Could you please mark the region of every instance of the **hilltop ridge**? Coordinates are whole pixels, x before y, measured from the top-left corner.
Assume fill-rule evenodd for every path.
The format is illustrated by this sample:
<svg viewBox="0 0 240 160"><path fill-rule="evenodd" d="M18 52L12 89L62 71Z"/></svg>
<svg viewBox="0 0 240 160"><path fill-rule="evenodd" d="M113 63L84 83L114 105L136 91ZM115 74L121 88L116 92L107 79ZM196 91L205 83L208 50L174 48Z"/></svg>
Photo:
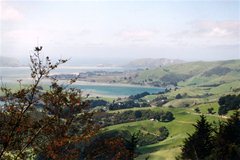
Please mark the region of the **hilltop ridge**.
<svg viewBox="0 0 240 160"><path fill-rule="evenodd" d="M183 86L192 85L220 85L227 82L232 82L240 79L240 60L226 60L224 61L213 61L209 62L201 61L184 63L167 66L159 67L152 69L147 69L143 71L139 72L139 73L131 82L141 84L160 85L158 86L164 85L168 85L170 84Z"/></svg>

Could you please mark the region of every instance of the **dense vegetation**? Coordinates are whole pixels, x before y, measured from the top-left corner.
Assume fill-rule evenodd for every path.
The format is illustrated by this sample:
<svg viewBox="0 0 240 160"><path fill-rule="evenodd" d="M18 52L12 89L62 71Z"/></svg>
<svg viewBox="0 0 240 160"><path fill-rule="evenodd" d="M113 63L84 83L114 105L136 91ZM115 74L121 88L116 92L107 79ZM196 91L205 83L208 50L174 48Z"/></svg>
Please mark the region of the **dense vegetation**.
<svg viewBox="0 0 240 160"><path fill-rule="evenodd" d="M189 159L193 160L202 159L213 159L211 160L219 159L228 160L226 159L236 160L240 159L240 133L239 135L240 129L240 116L239 112L235 112L226 122L221 122L217 128L213 128L213 126L211 123L207 122L206 117L202 116L200 120L198 120L196 125L194 125L196 131L192 134L186 139L185 139L181 155L177 158L180 159Z"/></svg>
<svg viewBox="0 0 240 160"><path fill-rule="evenodd" d="M143 107L151 107L151 105L150 104L146 102L141 102L140 104L140 102L129 99L129 100L118 102L116 102L109 104L109 110L113 110L124 109L138 107L136 108Z"/></svg>
<svg viewBox="0 0 240 160"><path fill-rule="evenodd" d="M227 114L228 111L231 110L239 109L240 107L240 95L236 96L238 95L228 95L221 97L218 102L220 106L218 112L220 115Z"/></svg>
<svg viewBox="0 0 240 160"><path fill-rule="evenodd" d="M111 102L101 99L92 99L88 100L89 104L91 108L100 107L98 106L103 107L103 106L110 110L114 110L123 109L132 108L137 107L135 108L144 107L151 107L150 103L143 99L140 99L148 95L151 95L147 92L142 92L144 93L135 94L137 95L132 95L127 98L125 98L121 99L121 98L117 100L113 100L113 102Z"/></svg>
<svg viewBox="0 0 240 160"><path fill-rule="evenodd" d="M0 112L0 159L42 159L40 160L49 159L55 160L72 159L92 159L92 157L101 157L102 154L110 159L133 159L135 155L135 148L131 147L126 147L121 137L109 137L97 146L94 147L94 152L85 152L90 140L96 139L99 133L100 126L92 120L93 115L90 111L88 103L81 98L81 92L80 90L68 87L77 79L71 79L67 87L63 87L66 85L59 85L57 80L51 77L51 83L48 89L43 91L40 85L43 78L50 78L49 76L50 72L66 61L61 59L57 63L52 63L49 57L44 60L41 59L40 51L42 50L42 47L36 47L34 54L30 56L31 64L31 75L33 83L26 86L22 86L22 81L19 79L19 89L14 91L4 86L0 87L3 94L1 98L5 103ZM128 146L135 146L134 141L129 141ZM101 152L101 146L105 145L106 152Z"/></svg>
<svg viewBox="0 0 240 160"><path fill-rule="evenodd" d="M139 137L138 143L136 143L140 146L144 146L152 144L157 143L160 141L162 141L168 137L169 133L168 129L164 126L162 127L160 127L159 130L159 134L148 133L144 133L140 131L137 133L139 133L138 137Z"/></svg>
<svg viewBox="0 0 240 160"><path fill-rule="evenodd" d="M151 104L147 101L145 99L141 99L144 97L150 95L148 92L142 92L144 93L135 94L137 95L132 95L125 99L118 101L113 101L112 103L108 104L109 111L110 110L114 110L123 109L132 108L136 107L134 108L145 107L151 107Z"/></svg>
<svg viewBox="0 0 240 160"><path fill-rule="evenodd" d="M100 99L92 99L94 100L89 100L89 104L91 108L94 108L98 106L107 106L108 104L108 102L104 100Z"/></svg>
<svg viewBox="0 0 240 160"><path fill-rule="evenodd" d="M168 102L168 100L166 96L160 95L158 96L151 101L152 104L158 107L160 107L164 104Z"/></svg>
<svg viewBox="0 0 240 160"><path fill-rule="evenodd" d="M137 100L144 97L148 95L150 95L150 93L146 92L145 92L138 94L129 96L129 99Z"/></svg>
<svg viewBox="0 0 240 160"><path fill-rule="evenodd" d="M173 120L174 118L173 114L170 112L169 111L167 112L160 111L156 112L157 111L147 110L138 110L134 111L132 110L121 112L110 113L106 112L99 112L95 114L94 114L93 118L95 122L100 124L102 126L106 126L119 124L124 123L137 121L149 119L155 120L163 122L168 122Z"/></svg>
<svg viewBox="0 0 240 160"><path fill-rule="evenodd" d="M186 139L185 139L183 148L182 149L181 159L189 159L193 160L198 159L203 159L207 157L211 152L212 147L213 149L213 141L212 132L213 130L211 124L208 122L207 122L206 118L202 115L200 120L198 120L196 125L194 125L195 129L195 132Z"/></svg>
<svg viewBox="0 0 240 160"><path fill-rule="evenodd" d="M132 135L130 132L126 131L108 131L106 132L101 133L94 137L84 144L81 144L85 147L82 147L81 152L81 157L80 159L125 159L132 159L137 155L135 154L139 137L134 134Z"/></svg>

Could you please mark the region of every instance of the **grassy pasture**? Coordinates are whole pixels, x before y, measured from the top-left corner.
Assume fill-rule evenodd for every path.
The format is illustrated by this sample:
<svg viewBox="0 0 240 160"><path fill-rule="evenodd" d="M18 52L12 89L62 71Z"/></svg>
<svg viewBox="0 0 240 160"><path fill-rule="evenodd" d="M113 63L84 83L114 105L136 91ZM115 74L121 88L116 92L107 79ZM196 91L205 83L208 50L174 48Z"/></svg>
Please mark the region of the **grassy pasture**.
<svg viewBox="0 0 240 160"><path fill-rule="evenodd" d="M175 118L172 122L160 122L148 120L133 122L121 124L110 126L105 129L110 130L127 130L132 133L136 132L140 130L144 130L152 133L156 133L161 126L166 126L170 134L166 140L159 142L155 144L144 146L139 148L141 155L135 159L139 160L144 159L150 155L150 160L159 160L164 159L169 160L174 159L174 157L180 153L180 148L184 139L186 138L188 133L193 133L194 129L193 125L199 117L200 114L196 114L193 107L188 108L169 108L165 107L161 108L157 107L152 107L151 110L159 110L170 111L174 114ZM214 112L218 107L217 103L210 103L208 104L203 104L195 106L194 107L199 107L203 114L205 114L207 118L210 122L216 121L216 122L224 118L217 115L211 115L207 114L207 108L211 106L214 108ZM150 108L145 108L148 109Z"/></svg>

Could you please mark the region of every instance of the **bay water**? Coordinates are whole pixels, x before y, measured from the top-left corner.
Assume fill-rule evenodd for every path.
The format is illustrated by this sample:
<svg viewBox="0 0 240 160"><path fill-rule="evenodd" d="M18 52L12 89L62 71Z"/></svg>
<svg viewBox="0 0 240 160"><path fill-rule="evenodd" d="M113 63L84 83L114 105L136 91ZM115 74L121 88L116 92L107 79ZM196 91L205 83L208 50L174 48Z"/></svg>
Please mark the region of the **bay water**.
<svg viewBox="0 0 240 160"><path fill-rule="evenodd" d="M89 83L85 84L81 84L77 83L79 84L74 84L72 87L81 89L84 92L97 95L114 96L126 96L133 95L144 92L155 93L156 93L164 91L164 88L152 87L141 86L129 85L105 84ZM21 79L24 81L26 81L30 79L30 68L28 67L0 67L0 77L2 82L6 84L9 83L17 83L17 80ZM61 67L53 72L52 74L78 74L82 72L93 71L124 71L124 69L120 67Z"/></svg>

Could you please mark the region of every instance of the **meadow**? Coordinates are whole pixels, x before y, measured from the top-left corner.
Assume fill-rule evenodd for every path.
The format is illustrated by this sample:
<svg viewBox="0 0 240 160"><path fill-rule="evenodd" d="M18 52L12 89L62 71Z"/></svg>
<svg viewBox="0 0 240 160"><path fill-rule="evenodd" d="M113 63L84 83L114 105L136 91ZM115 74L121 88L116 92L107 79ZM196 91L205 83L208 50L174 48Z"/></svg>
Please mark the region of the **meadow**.
<svg viewBox="0 0 240 160"><path fill-rule="evenodd" d="M180 108L156 107L152 107L152 110L158 110L171 111L174 115L175 119L170 122L162 122L147 120L135 122L126 123L107 127L107 130L127 130L133 133L137 133L135 132L142 131L152 133L156 133L160 127L165 126L169 130L169 134L168 138L162 141L155 144L144 146L139 148L140 156L135 159L139 160L144 159L149 156L151 160L157 160L164 159L168 160L173 159L180 153L180 149L184 139L190 134L194 131L193 125L199 117L199 115L204 114L210 122L217 122L220 120L224 120L224 117L221 117L216 114L211 115L207 113L207 108L210 106L214 108L214 111L218 109L218 103L210 103L206 105L197 105L200 107L201 113L195 113L193 108ZM143 109L149 109L148 107L146 108L140 108ZM136 108L132 109L136 111Z"/></svg>

